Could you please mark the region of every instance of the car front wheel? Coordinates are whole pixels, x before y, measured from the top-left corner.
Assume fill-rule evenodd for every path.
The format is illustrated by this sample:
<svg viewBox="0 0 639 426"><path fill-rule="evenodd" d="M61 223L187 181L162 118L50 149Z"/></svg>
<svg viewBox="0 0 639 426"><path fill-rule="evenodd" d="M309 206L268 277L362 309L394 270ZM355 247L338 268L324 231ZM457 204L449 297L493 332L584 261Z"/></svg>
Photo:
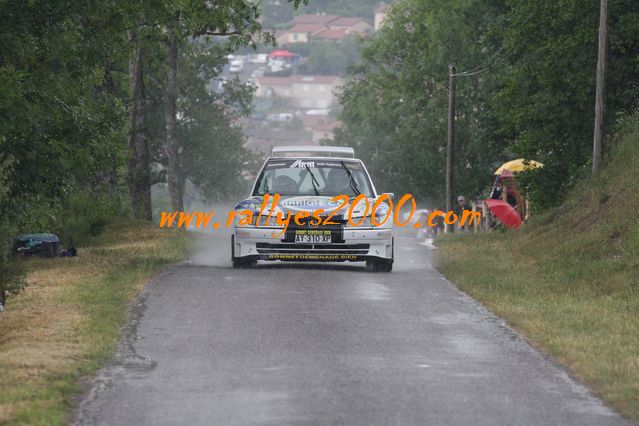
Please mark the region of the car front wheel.
<svg viewBox="0 0 639 426"><path fill-rule="evenodd" d="M235 248L234 239L234 234L231 237L231 256L232 264L233 268L251 268L257 266L257 260L249 258L248 259L242 258L236 258L234 248Z"/></svg>
<svg viewBox="0 0 639 426"><path fill-rule="evenodd" d="M232 262L233 268L243 268L241 269L251 268L255 267L257 265L257 261L253 259L233 259Z"/></svg>
<svg viewBox="0 0 639 426"><path fill-rule="evenodd" d="M381 260L368 260L366 263L366 269L371 272L391 272L393 267L393 261L391 260L379 259Z"/></svg>

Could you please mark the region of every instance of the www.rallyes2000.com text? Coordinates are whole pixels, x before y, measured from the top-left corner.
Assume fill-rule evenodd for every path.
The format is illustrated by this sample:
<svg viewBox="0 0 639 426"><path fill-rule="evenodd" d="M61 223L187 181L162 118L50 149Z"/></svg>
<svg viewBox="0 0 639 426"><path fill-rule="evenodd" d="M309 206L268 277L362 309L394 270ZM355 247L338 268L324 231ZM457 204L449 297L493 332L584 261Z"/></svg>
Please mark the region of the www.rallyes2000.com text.
<svg viewBox="0 0 639 426"><path fill-rule="evenodd" d="M300 210L294 213L290 212L274 211L280 199L280 194L265 194L258 214L249 209L229 211L225 225L229 227L235 224L242 226L252 226L258 223L265 223L282 228L278 235L282 235L290 224L291 220L299 226L303 225L301 221L310 218L309 225L315 227L340 224L333 219L341 211L345 210L348 224L352 226L363 226L366 217L370 217L370 224L374 227L383 226L391 217L396 226L405 226L409 224L416 210L416 204L414 198L411 194L405 194L395 205L388 194L382 194L372 205L364 194L360 194L351 202L349 195L340 195L332 197L331 201L338 204L334 209L327 211L321 208L312 211ZM169 212L161 211L160 228L172 228L175 224L179 228L191 227L204 228L211 227L216 229L220 226L220 222L211 222L216 211L212 210L208 212L194 211L189 213L181 211ZM444 224L451 225L458 223L462 226L478 223L481 219L481 212L466 210L462 212L461 217L452 211L444 212L440 210L434 210L428 216L424 224L416 222L413 226L417 228L424 226L433 227L438 226L436 219L442 216ZM408 214L402 222L399 218L402 207L410 201L411 205ZM358 217L353 219L353 213L360 203L365 203L365 212L358 212Z"/></svg>

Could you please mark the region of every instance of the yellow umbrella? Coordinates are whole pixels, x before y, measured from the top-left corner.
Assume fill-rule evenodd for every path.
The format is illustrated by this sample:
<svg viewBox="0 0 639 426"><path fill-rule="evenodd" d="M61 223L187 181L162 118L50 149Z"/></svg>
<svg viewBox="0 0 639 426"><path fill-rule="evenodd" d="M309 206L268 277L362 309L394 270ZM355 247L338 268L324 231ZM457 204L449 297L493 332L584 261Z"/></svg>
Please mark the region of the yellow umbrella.
<svg viewBox="0 0 639 426"><path fill-rule="evenodd" d="M501 175L504 170L508 170L512 172L519 172L532 169L543 167L543 164L534 160L516 159L503 164L495 171L495 175Z"/></svg>

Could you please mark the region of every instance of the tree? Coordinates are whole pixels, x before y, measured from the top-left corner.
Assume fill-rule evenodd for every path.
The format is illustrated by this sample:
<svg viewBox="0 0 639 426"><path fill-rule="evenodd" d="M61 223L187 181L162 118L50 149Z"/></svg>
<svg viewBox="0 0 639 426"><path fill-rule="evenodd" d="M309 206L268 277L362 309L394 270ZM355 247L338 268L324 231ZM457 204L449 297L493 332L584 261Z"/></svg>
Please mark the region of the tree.
<svg viewBox="0 0 639 426"><path fill-rule="evenodd" d="M164 92L165 129L166 137L167 169L167 180L172 208L177 211L183 211L184 184L179 167L179 144L176 133L176 102L178 90L177 84L178 62L178 37L177 33L180 22L180 11L176 11L174 20L171 21L168 26L167 60L167 74Z"/></svg>
<svg viewBox="0 0 639 426"><path fill-rule="evenodd" d="M114 70L126 68L126 15L116 7L98 2L86 2L70 10L65 1L33 2L14 4L3 3L0 7L0 18L4 24L0 39L0 109L4 119L0 121L0 153L12 159L12 166L7 176L8 188L8 199L14 201L15 220L23 222L38 221L29 214L28 200L35 198L48 201L62 198L76 187L92 187L98 190L106 182L104 176L113 170L113 162L122 159L125 153L124 132L126 115L121 100L122 75L115 75Z"/></svg>
<svg viewBox="0 0 639 426"><path fill-rule="evenodd" d="M142 219L151 220L152 211L151 206L150 175L149 150L147 120L146 96L144 79L145 51L144 42L136 31L131 31L129 38L134 46L130 62L129 69L131 88L131 100L129 128L127 141L130 153L130 157L128 161L128 182L129 194L135 217Z"/></svg>
<svg viewBox="0 0 639 426"><path fill-rule="evenodd" d="M315 14L318 13L332 14L342 16L348 16L363 17L369 19L373 19L373 11L379 4L381 0L351 0L347 1L337 0L314 0L306 6L301 8L300 9L299 13Z"/></svg>
<svg viewBox="0 0 639 426"><path fill-rule="evenodd" d="M183 190L184 180L181 176L179 156L180 146L176 133L176 102L178 95L177 79L178 49L185 40L201 37L225 37L232 49L249 45L256 46L256 39L264 39L268 44L273 42L273 36L263 32L259 19L259 10L256 4L240 0L230 0L220 1L213 4L194 4L190 1L184 0L166 4L163 12L167 18L166 35L165 39L167 47L167 71L164 89L166 152L168 161L167 168L167 177L172 207L176 210L183 210ZM303 0L288 0L296 8Z"/></svg>
<svg viewBox="0 0 639 426"><path fill-rule="evenodd" d="M502 0L489 3L470 0L439 1L400 0L392 9L388 23L363 51L363 62L342 94L344 127L336 135L340 143L355 144L384 184L396 188L406 188L437 201L442 201L443 155L444 92L447 63L456 63L458 72L478 71L467 78L458 79L457 112L456 193L479 195L492 179L491 169L502 161L520 157L541 161L545 168L520 176L535 207L541 209L558 204L577 178L589 168L594 110L597 42L598 5L592 2L536 0ZM608 113L602 126L610 135L617 114L634 110L636 99L632 95L637 74L639 41L635 35L639 30L639 3L631 0L610 0L609 63L605 107Z"/></svg>
<svg viewBox="0 0 639 426"><path fill-rule="evenodd" d="M245 138L239 124L240 119L250 114L254 87L240 84L238 80L227 81L219 91L217 78L226 60L227 46L223 43L213 43L201 39L196 41L184 41L178 49L177 84L180 90L176 105L176 140L178 144L178 168L181 189L188 182L194 184L201 195L209 199L220 199L237 192L243 180L242 173L252 157L244 147ZM162 182L167 180L168 163L170 159L166 149L164 90L161 83L151 92L151 135L153 160L162 165L163 172L157 181Z"/></svg>
<svg viewBox="0 0 639 426"><path fill-rule="evenodd" d="M359 64L359 44L357 36L351 36L338 43L331 41L311 41L310 43L294 45L289 49L306 57L306 63L298 68L298 72L302 74L319 75L346 75L349 67Z"/></svg>
<svg viewBox="0 0 639 426"><path fill-rule="evenodd" d="M430 1L404 0L395 4L386 25L379 34L362 49L362 65L355 68L352 81L346 86L341 96L343 128L336 132L336 142L347 145L354 145L359 155L370 164L369 168L384 190L408 192L439 205L444 201L444 182L448 85L448 63L456 63L459 72L475 69L491 60L490 54L483 51L483 45L477 42L478 35L493 19L499 6L497 1L490 5L480 1ZM489 136L494 122L487 104L488 96L494 84L489 72L471 78L459 79L457 90L457 161L455 165L456 192L476 195L490 180L493 159L501 149Z"/></svg>
<svg viewBox="0 0 639 426"><path fill-rule="evenodd" d="M111 3L92 1L80 2L70 9L68 2L59 0L0 3L0 19L3 24L0 34L0 127L0 292L5 289L15 290L20 287L21 275L16 263L9 257L12 237L19 233L60 230L69 212L61 207L75 194L82 192L95 198L103 191L111 191L115 199L119 196L119 183L114 176L125 158L126 110L124 106L127 54L126 30L128 23L127 12Z"/></svg>
<svg viewBox="0 0 639 426"><path fill-rule="evenodd" d="M503 139L517 156L538 160L546 165L529 180L530 194L538 208L544 208L558 204L580 175L588 171L592 149L592 119L594 115L596 58L599 9L595 2L584 3L576 0L561 2L536 2L524 0L509 0L507 11L491 31L495 41L502 49L497 66L500 70L500 86L491 100L501 129L495 136ZM639 29L639 4L631 0L611 0L611 9L609 43L610 72L607 78L606 110L612 113L607 115L603 128L612 130L616 111L630 111L635 101L628 94L637 75L637 56L639 41L634 35Z"/></svg>

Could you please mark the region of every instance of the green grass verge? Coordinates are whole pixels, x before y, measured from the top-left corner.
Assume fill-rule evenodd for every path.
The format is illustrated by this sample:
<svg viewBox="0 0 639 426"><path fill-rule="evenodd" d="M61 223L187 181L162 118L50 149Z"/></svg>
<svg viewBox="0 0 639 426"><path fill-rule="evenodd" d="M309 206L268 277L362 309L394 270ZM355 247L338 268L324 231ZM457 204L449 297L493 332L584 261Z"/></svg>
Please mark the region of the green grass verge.
<svg viewBox="0 0 639 426"><path fill-rule="evenodd" d="M639 420L639 219L639 192L636 185L639 180L639 120L635 119L629 126L614 155L599 176L581 182L563 206L535 219L518 231L448 237L438 240L437 268L461 288L526 335L533 343L571 369L578 378L591 385L602 398L627 416Z"/></svg>
<svg viewBox="0 0 639 426"><path fill-rule="evenodd" d="M78 258L26 260L28 286L24 292L9 301L8 308L0 317L0 424L56 425L66 423L75 396L80 392L80 378L90 375L112 357L118 341L121 328L126 323L128 302L142 290L148 279L163 266L185 259L193 245L193 237L182 230L163 230L145 223L120 222L112 224L106 232L87 247L80 249Z"/></svg>

